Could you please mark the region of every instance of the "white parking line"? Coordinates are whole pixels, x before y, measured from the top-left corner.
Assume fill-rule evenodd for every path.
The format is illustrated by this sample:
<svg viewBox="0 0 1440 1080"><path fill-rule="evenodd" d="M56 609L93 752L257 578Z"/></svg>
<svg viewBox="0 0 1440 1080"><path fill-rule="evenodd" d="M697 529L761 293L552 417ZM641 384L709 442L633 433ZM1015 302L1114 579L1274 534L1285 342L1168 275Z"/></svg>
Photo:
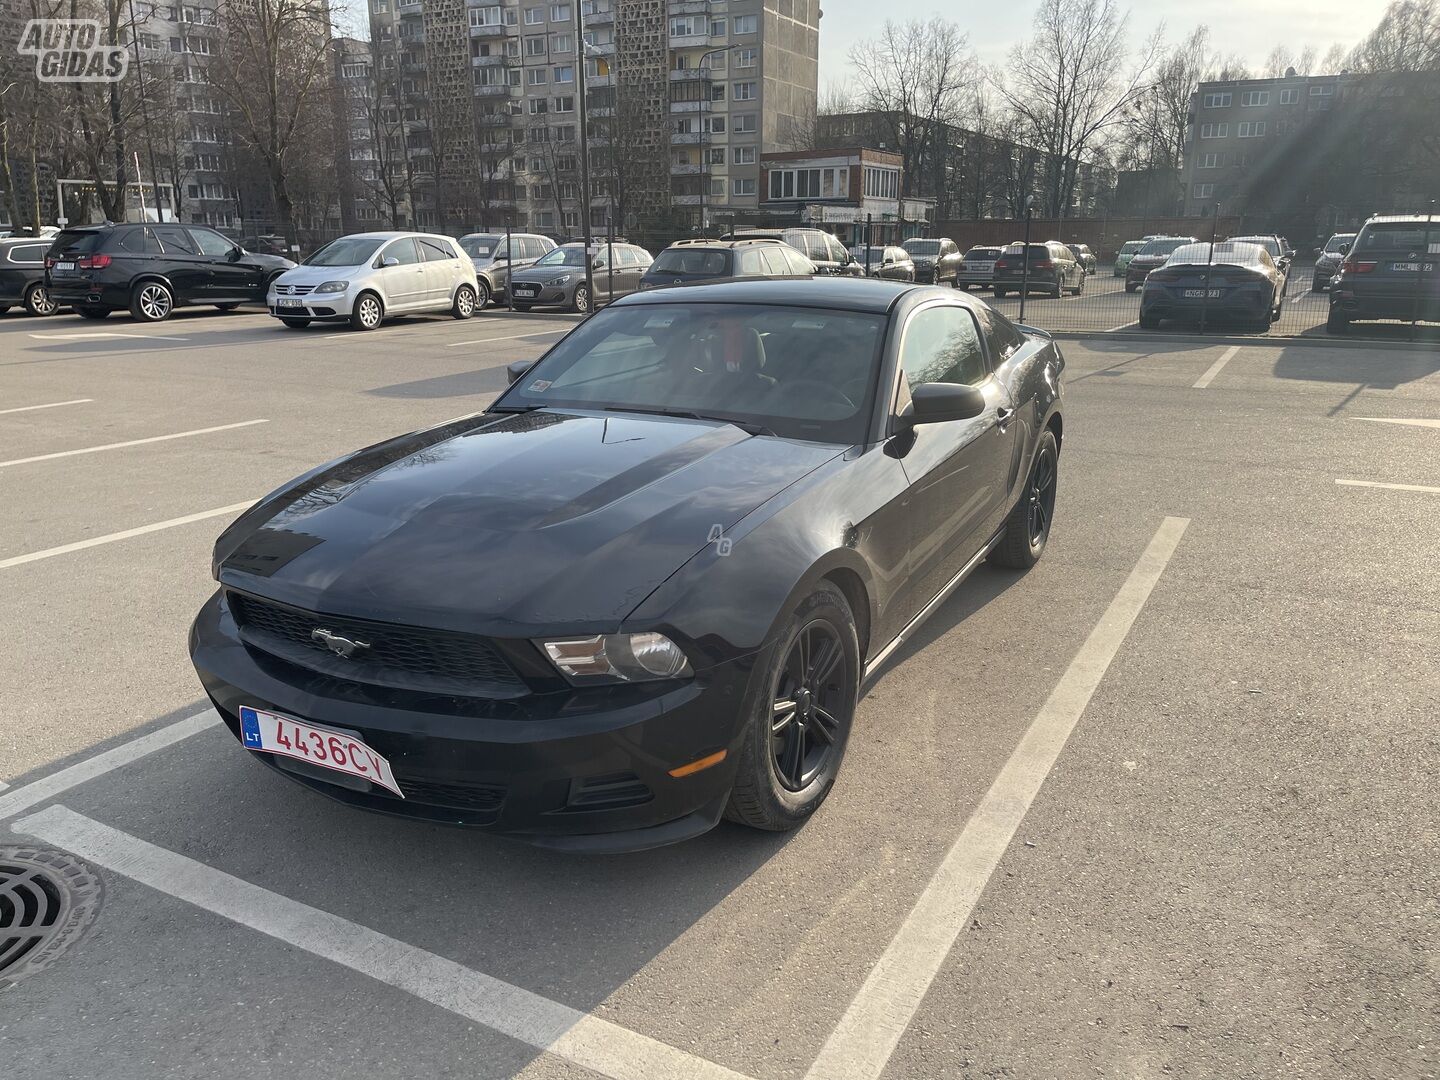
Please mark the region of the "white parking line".
<svg viewBox="0 0 1440 1080"><path fill-rule="evenodd" d="M1102 332L1106 333L1111 333L1126 329L1138 325L1135 321L1113 327Z"/></svg>
<svg viewBox="0 0 1440 1080"><path fill-rule="evenodd" d="M59 452L0 462L0 468L99 452L213 433L267 423L268 419L256 419L247 421L176 433Z"/></svg>
<svg viewBox="0 0 1440 1080"><path fill-rule="evenodd" d="M1226 350L1214 364L1193 384L1192 388L1202 389L1208 387L1213 380L1225 366L1240 350L1240 346L1232 346Z"/></svg>
<svg viewBox="0 0 1440 1080"><path fill-rule="evenodd" d="M878 1080L1061 751L1178 545L1188 523L1186 518L1167 517L1065 672L868 977L807 1074L807 1080Z"/></svg>
<svg viewBox="0 0 1440 1080"><path fill-rule="evenodd" d="M29 337L39 340L79 340L102 339L137 339L187 342L189 338L181 337L134 333L102 332L84 332L82 333L61 333L43 334L29 333Z"/></svg>
<svg viewBox="0 0 1440 1080"><path fill-rule="evenodd" d="M1345 486L1385 489L1389 490L1410 491L1432 493L1440 493L1440 487L1398 483L1393 483L1346 479L1337 479L1335 484Z"/></svg>
<svg viewBox="0 0 1440 1080"><path fill-rule="evenodd" d="M66 401L12 408L0 410L1 415L48 409L76 404L93 402L93 399L75 399Z"/></svg>
<svg viewBox="0 0 1440 1080"><path fill-rule="evenodd" d="M60 847L134 881L401 990L517 1040L616 1080L743 1080L741 1074L365 927L263 888L55 805L14 823L12 830Z"/></svg>
<svg viewBox="0 0 1440 1080"><path fill-rule="evenodd" d="M38 780L14 789L0 797L0 820L24 812L41 803L57 797L78 786L214 726L220 722L219 715L211 708L138 737L50 774Z"/></svg>
<svg viewBox="0 0 1440 1080"><path fill-rule="evenodd" d="M561 334L569 332L569 328L541 332L476 339L451 343L447 343L446 347L456 347L502 341L516 340Z"/></svg>
<svg viewBox="0 0 1440 1080"><path fill-rule="evenodd" d="M1380 423L1433 428L1440 428L1440 419L1409 418L1352 417L1351 419Z"/></svg>
<svg viewBox="0 0 1440 1080"><path fill-rule="evenodd" d="M0 570L70 553L215 517L239 513L252 505L253 500L170 519L143 526L91 538L0 560Z"/></svg>

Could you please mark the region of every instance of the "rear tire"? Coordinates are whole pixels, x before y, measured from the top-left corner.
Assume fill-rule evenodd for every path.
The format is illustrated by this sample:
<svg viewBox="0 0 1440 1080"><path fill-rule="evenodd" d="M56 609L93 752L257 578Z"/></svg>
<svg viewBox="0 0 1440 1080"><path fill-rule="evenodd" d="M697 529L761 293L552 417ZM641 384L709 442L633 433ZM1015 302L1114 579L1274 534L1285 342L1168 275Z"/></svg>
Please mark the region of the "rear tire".
<svg viewBox="0 0 1440 1080"><path fill-rule="evenodd" d="M1126 293L1133 293L1137 291L1139 287L1137 284L1133 284L1127 281L1125 288Z"/></svg>
<svg viewBox="0 0 1440 1080"><path fill-rule="evenodd" d="M1058 444L1053 431L1047 429L1042 435L1025 489L1006 521L1001 539L988 558L994 565L1015 569L1028 569L1041 559L1052 523L1058 480Z"/></svg>
<svg viewBox="0 0 1440 1080"><path fill-rule="evenodd" d="M303 329L310 325L311 320L307 318L281 317L280 320L283 326L292 329Z"/></svg>
<svg viewBox="0 0 1440 1080"><path fill-rule="evenodd" d="M367 291L360 294L356 300L350 316L350 324L355 330L368 331L378 328L383 320L384 314L383 304L375 293Z"/></svg>
<svg viewBox="0 0 1440 1080"><path fill-rule="evenodd" d="M230 312L235 310L240 306L238 302L229 302L217 304L215 306L220 312Z"/></svg>
<svg viewBox="0 0 1440 1080"><path fill-rule="evenodd" d="M1326 328L1327 333L1337 335L1347 334L1350 326L1350 319L1337 309L1332 307L1327 317Z"/></svg>
<svg viewBox="0 0 1440 1080"><path fill-rule="evenodd" d="M994 296L998 299L1008 297L1008 290L998 288L994 288Z"/></svg>
<svg viewBox="0 0 1440 1080"><path fill-rule="evenodd" d="M475 303L475 312L482 312L487 308L491 301L491 291L485 280L478 280L477 285Z"/></svg>
<svg viewBox="0 0 1440 1080"><path fill-rule="evenodd" d="M107 318L111 312L109 308L90 306L79 306L74 308L75 313L84 318L94 320L99 320Z"/></svg>
<svg viewBox="0 0 1440 1080"><path fill-rule="evenodd" d="M1083 273L1078 285L1070 291L1072 296L1078 297L1083 294L1085 282L1085 277Z"/></svg>
<svg viewBox="0 0 1440 1080"><path fill-rule="evenodd" d="M131 292L130 311L133 318L139 322L154 323L164 321L172 314L174 307L174 297L170 290L163 282L151 280L139 282Z"/></svg>
<svg viewBox="0 0 1440 1080"><path fill-rule="evenodd" d="M737 757L737 771L725 814L731 821L767 831L788 831L804 823L828 796L841 766L859 692L860 657L855 621L847 600L837 587L825 580L800 603L773 644L766 663L756 672L754 698Z"/></svg>
<svg viewBox="0 0 1440 1080"><path fill-rule="evenodd" d="M1159 330L1162 321L1157 317L1150 315L1142 314L1139 319L1139 327L1143 330Z"/></svg>
<svg viewBox="0 0 1440 1080"><path fill-rule="evenodd" d="M462 284L456 291L451 311L452 317L458 320L464 320L472 317L477 308L476 293L468 284Z"/></svg>
<svg viewBox="0 0 1440 1080"><path fill-rule="evenodd" d="M26 311L33 316L46 317L54 314L58 310L58 305L50 299L48 291L43 282L34 282L24 292L23 303Z"/></svg>

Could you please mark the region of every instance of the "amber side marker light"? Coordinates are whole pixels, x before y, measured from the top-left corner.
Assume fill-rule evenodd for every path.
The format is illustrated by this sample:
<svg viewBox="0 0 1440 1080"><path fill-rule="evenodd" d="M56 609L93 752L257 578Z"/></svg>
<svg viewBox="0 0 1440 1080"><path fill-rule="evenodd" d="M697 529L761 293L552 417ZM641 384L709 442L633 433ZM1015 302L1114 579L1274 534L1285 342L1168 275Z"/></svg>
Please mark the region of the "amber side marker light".
<svg viewBox="0 0 1440 1080"><path fill-rule="evenodd" d="M722 762L727 756L727 750L722 750L673 769L669 770L669 775L674 778L682 778L697 773Z"/></svg>

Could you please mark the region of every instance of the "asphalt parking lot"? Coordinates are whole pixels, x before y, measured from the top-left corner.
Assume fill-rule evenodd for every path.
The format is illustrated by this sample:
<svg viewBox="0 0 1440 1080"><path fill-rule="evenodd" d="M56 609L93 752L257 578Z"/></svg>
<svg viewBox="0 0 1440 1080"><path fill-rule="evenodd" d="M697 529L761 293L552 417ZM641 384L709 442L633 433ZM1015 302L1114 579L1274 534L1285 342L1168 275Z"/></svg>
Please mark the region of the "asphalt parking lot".
<svg viewBox="0 0 1440 1080"><path fill-rule="evenodd" d="M71 851L98 871L105 890L91 932L49 967L0 992L0 1047L26 1075L96 1078L338 1076L713 1078L827 1080L1101 1076L1426 1078L1440 1073L1440 737L1435 724L1440 606L1440 353L1432 346L1098 337L1064 342L1068 404L1056 525L1044 560L1026 575L981 568L895 656L862 701L839 785L817 816L796 834L768 837L727 825L683 846L615 858L559 855L468 832L361 814L310 793L250 761L208 711L185 653L188 623L208 593L212 538L242 507L287 479L341 452L481 409L503 385L506 363L537 355L575 321L555 314L412 318L364 335L322 325L291 333L259 314L194 312L157 326L64 317L0 321L0 845Z"/></svg>

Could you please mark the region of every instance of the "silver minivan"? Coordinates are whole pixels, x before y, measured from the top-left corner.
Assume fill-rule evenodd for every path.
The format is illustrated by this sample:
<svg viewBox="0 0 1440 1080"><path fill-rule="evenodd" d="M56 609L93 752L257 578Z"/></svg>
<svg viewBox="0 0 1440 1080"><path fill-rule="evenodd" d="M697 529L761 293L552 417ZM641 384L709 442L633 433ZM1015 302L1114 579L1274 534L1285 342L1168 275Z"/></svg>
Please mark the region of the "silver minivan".
<svg viewBox="0 0 1440 1080"><path fill-rule="evenodd" d="M483 310L491 300L504 301L510 272L525 269L533 265L538 259L557 246L553 240L543 235L511 232L508 237L505 233L471 233L458 238L461 248L471 259L476 269L479 291L478 308Z"/></svg>
<svg viewBox="0 0 1440 1080"><path fill-rule="evenodd" d="M324 245L298 266L279 275L271 282L267 298L268 311L288 328L303 328L315 320L348 320L355 330L373 330L388 316L449 311L456 319L468 319L475 312L479 293L475 268L452 238L429 233L377 232L345 236Z"/></svg>

